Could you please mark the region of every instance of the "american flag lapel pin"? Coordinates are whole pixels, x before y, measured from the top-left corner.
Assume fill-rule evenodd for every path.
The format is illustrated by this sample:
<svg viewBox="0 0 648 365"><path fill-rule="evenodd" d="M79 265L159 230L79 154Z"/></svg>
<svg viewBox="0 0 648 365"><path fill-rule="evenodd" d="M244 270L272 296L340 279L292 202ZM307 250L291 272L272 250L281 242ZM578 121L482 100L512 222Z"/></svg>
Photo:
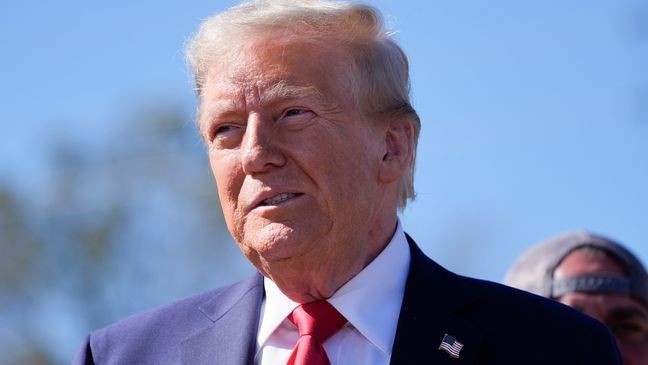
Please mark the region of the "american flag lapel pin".
<svg viewBox="0 0 648 365"><path fill-rule="evenodd" d="M460 358L460 353L464 345L464 344L458 341L452 336L446 333L444 336L438 349L444 351L454 358Z"/></svg>

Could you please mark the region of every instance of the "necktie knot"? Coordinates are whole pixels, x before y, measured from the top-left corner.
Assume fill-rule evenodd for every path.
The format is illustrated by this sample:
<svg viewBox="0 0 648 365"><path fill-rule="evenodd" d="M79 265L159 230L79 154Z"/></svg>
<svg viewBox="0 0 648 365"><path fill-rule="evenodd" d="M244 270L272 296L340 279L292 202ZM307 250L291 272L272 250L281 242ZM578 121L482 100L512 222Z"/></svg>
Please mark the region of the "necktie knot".
<svg viewBox="0 0 648 365"><path fill-rule="evenodd" d="M347 321L331 304L324 300L320 300L314 302L303 304L296 308L289 316L290 321L297 326L300 336L311 335L321 342L325 341L342 327Z"/></svg>
<svg viewBox="0 0 648 365"><path fill-rule="evenodd" d="M323 343L343 326L347 321L331 304L324 300L303 304L296 308L288 317L291 322L296 326L299 332L300 339L287 364L293 364L297 365L306 364L329 364L328 358L322 346Z"/></svg>

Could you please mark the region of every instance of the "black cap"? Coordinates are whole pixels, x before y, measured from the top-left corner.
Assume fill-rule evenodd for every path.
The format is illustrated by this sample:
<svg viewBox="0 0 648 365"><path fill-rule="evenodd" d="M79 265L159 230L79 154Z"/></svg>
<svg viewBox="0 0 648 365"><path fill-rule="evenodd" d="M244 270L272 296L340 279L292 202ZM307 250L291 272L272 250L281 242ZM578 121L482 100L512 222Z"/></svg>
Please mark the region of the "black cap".
<svg viewBox="0 0 648 365"><path fill-rule="evenodd" d="M570 232L541 242L529 249L520 256L506 274L505 284L549 298L555 298L569 292L611 292L628 294L648 306L648 274L636 256L620 244L609 239L586 232ZM560 280L554 280L553 274L555 269L568 254L577 249L588 246L600 249L609 254L621 264L626 273L626 277L620 277L600 275L588 275Z"/></svg>

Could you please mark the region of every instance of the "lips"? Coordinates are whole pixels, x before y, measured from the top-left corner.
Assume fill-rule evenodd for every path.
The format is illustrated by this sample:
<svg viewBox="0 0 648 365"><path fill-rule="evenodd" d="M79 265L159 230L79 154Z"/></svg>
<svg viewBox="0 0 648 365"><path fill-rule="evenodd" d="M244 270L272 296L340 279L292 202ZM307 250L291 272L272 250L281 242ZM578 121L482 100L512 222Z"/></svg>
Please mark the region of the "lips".
<svg viewBox="0 0 648 365"><path fill-rule="evenodd" d="M275 196L262 201L260 205L264 206L271 205L275 205L287 200L288 200L298 195L294 193L282 193Z"/></svg>
<svg viewBox="0 0 648 365"><path fill-rule="evenodd" d="M265 190L259 192L249 204L247 204L248 212L256 208L273 207L279 206L287 203L305 194L304 193L296 191L290 188L273 188Z"/></svg>

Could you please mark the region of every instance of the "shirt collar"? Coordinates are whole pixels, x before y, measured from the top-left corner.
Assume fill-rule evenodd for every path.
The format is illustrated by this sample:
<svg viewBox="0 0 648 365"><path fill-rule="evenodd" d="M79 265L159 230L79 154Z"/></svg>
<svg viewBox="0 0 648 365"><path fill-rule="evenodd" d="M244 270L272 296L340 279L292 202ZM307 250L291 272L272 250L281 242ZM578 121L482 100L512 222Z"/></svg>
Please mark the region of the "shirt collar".
<svg viewBox="0 0 648 365"><path fill-rule="evenodd" d="M396 230L391 240L381 253L359 273L334 293L328 300L362 335L387 355L391 355L394 340L410 262L410 251L400 221L398 221ZM282 322L299 304L286 297L270 279L264 277L264 284L266 295L262 309L262 314L258 336L258 344L263 345Z"/></svg>
<svg viewBox="0 0 648 365"><path fill-rule="evenodd" d="M260 348L269 338L272 334L287 317L299 304L299 303L293 301L283 294L273 281L266 277L264 277L265 298L261 310L260 326L257 338L257 342Z"/></svg>

